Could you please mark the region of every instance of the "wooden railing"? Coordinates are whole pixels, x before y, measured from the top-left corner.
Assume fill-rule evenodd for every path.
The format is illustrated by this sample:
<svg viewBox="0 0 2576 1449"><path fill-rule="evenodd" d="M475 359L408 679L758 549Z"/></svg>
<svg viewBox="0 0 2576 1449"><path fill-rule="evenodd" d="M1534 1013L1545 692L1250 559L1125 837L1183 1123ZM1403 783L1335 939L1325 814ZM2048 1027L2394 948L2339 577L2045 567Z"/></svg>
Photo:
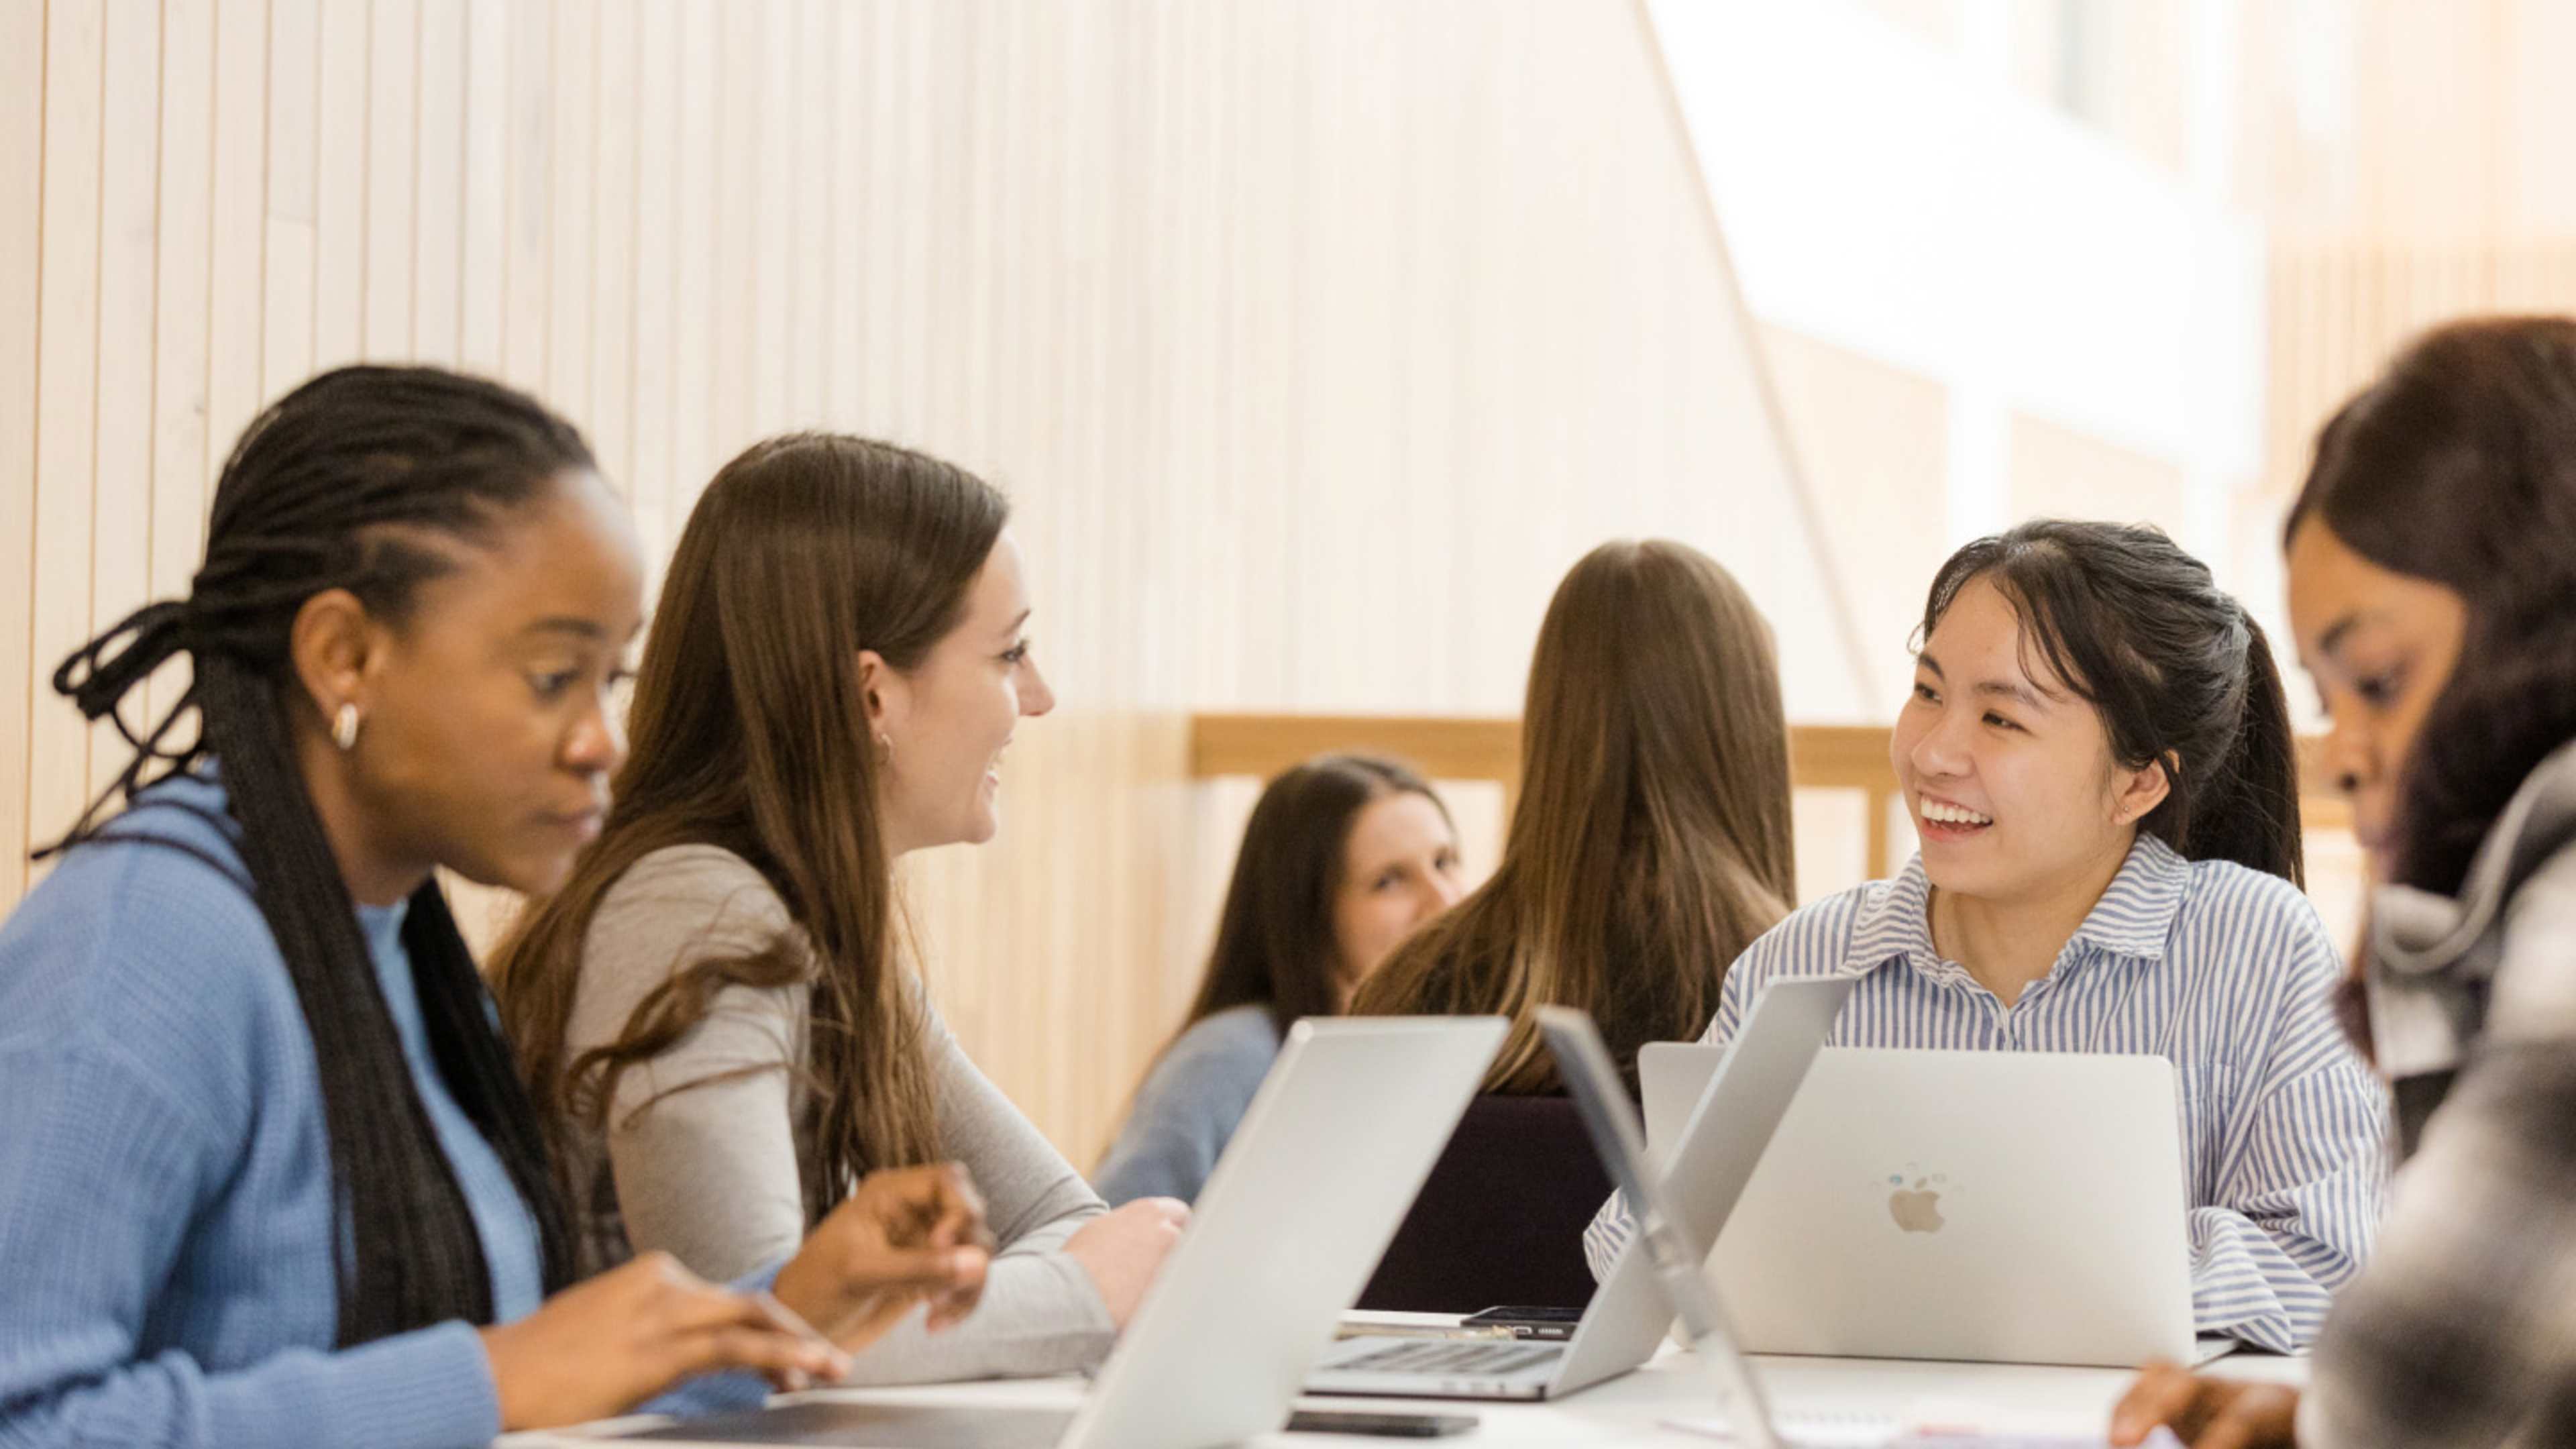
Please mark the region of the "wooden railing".
<svg viewBox="0 0 2576 1449"><path fill-rule="evenodd" d="M1508 717L1477 717L1207 713L1192 719L1190 766L1193 777L1251 776L1265 779L1301 760L1332 750L1366 750L1401 757L1432 779L1490 781L1502 786L1506 821L1515 802L1520 764L1519 722ZM1800 725L1790 728L1792 786L1803 789L1852 790L1867 797L1867 858L1870 875L1882 878L1895 872L1891 821L1897 792L1889 764L1887 728L1879 726ZM2324 777L2317 760L2318 739L2301 740L2302 820L2307 829L2349 829L2349 809L2340 797L2318 788Z"/></svg>

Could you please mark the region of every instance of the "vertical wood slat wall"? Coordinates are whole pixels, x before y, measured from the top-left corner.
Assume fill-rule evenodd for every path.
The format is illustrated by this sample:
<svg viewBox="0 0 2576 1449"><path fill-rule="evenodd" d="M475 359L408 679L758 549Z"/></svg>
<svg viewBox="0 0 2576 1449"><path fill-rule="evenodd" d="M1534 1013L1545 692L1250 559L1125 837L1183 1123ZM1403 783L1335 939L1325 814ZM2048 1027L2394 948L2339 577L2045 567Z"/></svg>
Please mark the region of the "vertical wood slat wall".
<svg viewBox="0 0 2576 1449"><path fill-rule="evenodd" d="M914 909L934 990L978 1061L1076 1158L1087 1161L1188 991L1201 922L1186 898L1212 853L1186 783L1186 714L1201 708L1509 713L1541 607L1564 565L1605 535L1652 532L1691 538L1737 568L1780 626L1794 714L1861 715L1816 566L1750 386L1752 360L1634 14L1589 0L1071 0L7 0L0 4L0 908L32 883L23 851L56 835L123 763L110 733L85 727L45 681L65 653L145 600L185 592L215 470L254 410L314 370L359 357L422 359L500 374L581 422L660 563L711 470L760 434L810 424L881 434L957 458L1013 491L1038 584L1040 652L1065 705L1019 732L1000 842L918 861ZM140 724L176 696L177 666L129 711Z"/></svg>
<svg viewBox="0 0 2576 1449"><path fill-rule="evenodd" d="M2413 241L2290 235L2276 238L2271 248L2267 490L2281 500L2295 493L2306 472L2317 428L2414 336L2447 320L2485 313L2576 313L2576 237Z"/></svg>

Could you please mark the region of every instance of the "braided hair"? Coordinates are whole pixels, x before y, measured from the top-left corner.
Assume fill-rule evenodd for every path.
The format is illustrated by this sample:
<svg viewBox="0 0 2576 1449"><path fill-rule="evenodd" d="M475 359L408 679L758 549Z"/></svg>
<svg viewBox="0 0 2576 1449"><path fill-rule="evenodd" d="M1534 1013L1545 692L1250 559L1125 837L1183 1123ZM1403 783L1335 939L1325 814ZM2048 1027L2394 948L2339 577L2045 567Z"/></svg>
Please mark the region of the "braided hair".
<svg viewBox="0 0 2576 1449"><path fill-rule="evenodd" d="M346 1347L446 1320L492 1321L489 1266L462 1192L411 1078L350 894L297 762L289 716L296 685L288 641L300 607L318 592L346 588L378 619L403 623L423 582L455 566L440 541L489 539L505 512L538 498L557 474L594 465L579 432L528 397L494 383L423 367L348 366L317 376L278 401L250 424L222 469L202 563L186 600L151 603L70 656L52 678L90 720L112 719L136 758L47 855L97 839L106 808L210 757L219 764L252 895L282 955L312 1040L321 1091L336 1215L338 1344ZM461 1107L494 1148L537 1223L547 1291L570 1280L568 1217L545 1157L542 1134L465 943L434 878L412 895L403 930L434 1060ZM117 712L129 690L182 650L194 660L191 684L159 723L138 735ZM174 727L193 709L201 722L193 742L173 748ZM181 843L138 833L132 838L205 856Z"/></svg>

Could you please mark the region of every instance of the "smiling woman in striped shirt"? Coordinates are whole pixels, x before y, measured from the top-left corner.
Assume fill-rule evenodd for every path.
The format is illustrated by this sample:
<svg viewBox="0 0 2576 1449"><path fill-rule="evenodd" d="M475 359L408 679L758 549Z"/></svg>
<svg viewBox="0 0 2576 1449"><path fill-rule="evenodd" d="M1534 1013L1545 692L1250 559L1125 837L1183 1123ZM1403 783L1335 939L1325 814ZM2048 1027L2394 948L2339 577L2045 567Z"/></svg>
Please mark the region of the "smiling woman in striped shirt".
<svg viewBox="0 0 2576 1449"><path fill-rule="evenodd" d="M1929 592L1912 692L1893 733L1891 760L1922 845L1902 874L1808 905L1759 940L1730 968L1706 1042L1727 1043L1752 997L1773 980L1850 974L1861 979L1829 1041L1859 1047L2153 1053L2174 1061L2180 1076L2197 1328L2280 1351L2304 1348L2323 1319L2333 1290L2361 1265L2381 1209L2386 1173L2384 1093L2341 1036L2330 1002L2338 956L2303 894L2295 756L2281 681L2262 631L2201 565L2152 528L2047 520L1969 544L1945 564ZM1615 1197L1585 1235L1595 1275L1606 1274L1630 1227Z"/></svg>

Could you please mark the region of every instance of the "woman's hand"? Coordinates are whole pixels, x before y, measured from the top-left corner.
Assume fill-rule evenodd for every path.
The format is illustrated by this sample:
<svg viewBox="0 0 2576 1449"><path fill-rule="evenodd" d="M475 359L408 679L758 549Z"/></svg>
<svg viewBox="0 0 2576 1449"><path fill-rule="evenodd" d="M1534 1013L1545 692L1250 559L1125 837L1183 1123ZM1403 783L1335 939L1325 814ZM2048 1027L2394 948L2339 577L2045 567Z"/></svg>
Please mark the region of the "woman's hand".
<svg viewBox="0 0 2576 1449"><path fill-rule="evenodd" d="M2285 1386L2200 1377L2169 1363L2150 1363L2113 1412L2110 1440L2116 1446L2140 1445L2157 1426L2167 1426L2194 1449L2284 1449L2295 1444L2293 1429L2298 1393Z"/></svg>
<svg viewBox="0 0 2576 1449"><path fill-rule="evenodd" d="M929 1302L928 1329L936 1333L968 1315L980 1297L992 1247L981 1200L964 1169L954 1163L874 1172L808 1236L798 1254L779 1272L773 1290L779 1300L846 1351L860 1349L884 1335L917 1303Z"/></svg>
<svg viewBox="0 0 2576 1449"><path fill-rule="evenodd" d="M504 1432L571 1424L622 1413L684 1380L714 1371L743 1369L762 1373L782 1388L800 1387L811 1378L842 1378L849 1371L848 1355L808 1341L774 1324L754 1298L707 1284L666 1253L655 1251L558 1293L525 1318L480 1331L496 1387Z"/></svg>
<svg viewBox="0 0 2576 1449"><path fill-rule="evenodd" d="M1084 1225L1067 1240L1064 1251L1088 1272L1116 1327L1122 1332L1188 1221L1191 1209L1175 1198L1156 1197L1136 1199Z"/></svg>

